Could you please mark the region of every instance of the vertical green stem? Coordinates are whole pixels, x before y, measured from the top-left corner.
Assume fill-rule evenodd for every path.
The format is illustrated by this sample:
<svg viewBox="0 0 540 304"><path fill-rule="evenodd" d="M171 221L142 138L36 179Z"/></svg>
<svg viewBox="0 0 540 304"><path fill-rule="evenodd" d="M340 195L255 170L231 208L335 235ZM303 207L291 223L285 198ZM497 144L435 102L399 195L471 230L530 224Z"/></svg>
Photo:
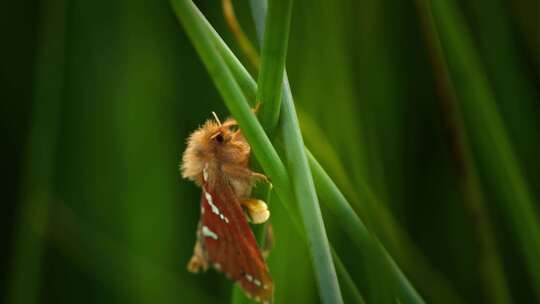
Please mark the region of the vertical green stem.
<svg viewBox="0 0 540 304"><path fill-rule="evenodd" d="M325 229L312 175L305 152L304 145L300 131L295 109L291 99L287 98L283 101L282 118L282 135L285 146L285 151L287 155L287 163L293 184L294 192L299 205L300 213L304 228L306 232L313 265L319 285L319 290L323 303L343 303L334 265L331 256L330 248Z"/></svg>
<svg viewBox="0 0 540 304"><path fill-rule="evenodd" d="M292 9L292 0L271 0L269 4L262 47L261 67L258 79L257 101L262 103L259 114L260 121L271 138L277 125L280 113L282 85L284 75L286 56L289 35L289 31Z"/></svg>
<svg viewBox="0 0 540 304"><path fill-rule="evenodd" d="M307 238L310 252L323 303L339 303L343 302L334 264L331 255L329 242L327 237L311 172L308 162L300 129L292 98L283 99L281 134L284 140L287 159L287 165L292 182L293 190L300 209L300 215ZM261 119L262 125L269 124L268 131L272 132L277 123L279 115L282 83L284 72L288 35L292 5L292 1L270 0L268 8L268 14L261 13L265 18L261 72L258 83L258 100L262 100Z"/></svg>

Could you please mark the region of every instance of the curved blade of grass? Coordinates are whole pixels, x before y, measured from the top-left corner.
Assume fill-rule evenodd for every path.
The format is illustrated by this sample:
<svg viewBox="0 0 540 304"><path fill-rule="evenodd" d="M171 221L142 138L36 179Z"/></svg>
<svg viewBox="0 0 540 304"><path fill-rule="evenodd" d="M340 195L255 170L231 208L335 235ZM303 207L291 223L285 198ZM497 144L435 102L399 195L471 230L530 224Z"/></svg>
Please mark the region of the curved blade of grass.
<svg viewBox="0 0 540 304"><path fill-rule="evenodd" d="M334 265L331 258L330 248L325 229L312 175L305 152L304 145L292 99L286 97L283 101L281 134L283 138L285 146L284 148L287 156L287 163L293 184L294 193L299 204L300 214L302 220L305 228L312 260L319 285L319 290L323 303L343 303Z"/></svg>
<svg viewBox="0 0 540 304"><path fill-rule="evenodd" d="M292 0L278 0L269 2L268 11L263 39L261 61L261 66L258 79L257 101L261 103L259 115L261 124L265 127L265 130L271 138L279 120L281 101L281 96L285 65L292 9Z"/></svg>
<svg viewBox="0 0 540 304"><path fill-rule="evenodd" d="M292 180L294 193L300 209L300 216L307 236L308 246L317 280L322 303L343 303L341 292L331 254L330 247L323 221L313 179L304 149L304 144L292 98L285 98L282 113L281 134L285 143L285 149L287 157L287 167ZM265 17L265 26L262 49L261 66L258 82L257 100L262 102L260 115L261 123L267 127L267 132L272 136L280 115L281 96L292 6L292 0L271 0L269 4L267 13Z"/></svg>
<svg viewBox="0 0 540 304"><path fill-rule="evenodd" d="M308 151L310 164L313 169L313 173L321 200L329 202L325 205L338 218L348 224L343 226L359 248L364 248L372 246L372 239L371 234L354 211L346 199L331 179L310 152ZM383 255L386 259L387 266L389 266L386 270L392 273L395 279L398 292L399 298L403 303L424 303L420 296L410 284L404 275L383 247L377 242L377 251L378 255Z"/></svg>
<svg viewBox="0 0 540 304"><path fill-rule="evenodd" d="M249 103L250 105L254 106L257 88L257 85L247 70L226 44L221 37L215 30L204 16L200 10L195 7L193 13L201 20L204 25L204 28L208 33L214 43L215 46L222 55L225 62L229 68Z"/></svg>
<svg viewBox="0 0 540 304"><path fill-rule="evenodd" d="M523 252L537 297L540 299L540 246L540 227L532 196L529 190L518 163L505 127L497 109L493 93L490 88L478 54L474 48L472 40L462 17L453 2L448 0L430 1L433 16L436 22L436 29L440 36L452 77L456 87L465 120L466 128L472 140L474 148L479 156L479 161L483 168L487 172L491 182L504 200L501 208L508 223L512 228L517 237Z"/></svg>

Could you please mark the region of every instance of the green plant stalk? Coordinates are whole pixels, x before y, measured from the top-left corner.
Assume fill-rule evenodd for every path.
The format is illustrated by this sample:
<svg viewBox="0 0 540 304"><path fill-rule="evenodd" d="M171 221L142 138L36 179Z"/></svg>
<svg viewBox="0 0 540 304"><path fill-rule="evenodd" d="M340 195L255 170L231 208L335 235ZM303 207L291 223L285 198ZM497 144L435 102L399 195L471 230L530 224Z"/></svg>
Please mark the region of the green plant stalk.
<svg viewBox="0 0 540 304"><path fill-rule="evenodd" d="M39 233L47 229L49 205L52 198L52 182L55 170L55 157L58 141L61 106L64 95L64 79L66 27L66 4L64 0L50 0L44 2L42 21L36 60L36 68L35 91L27 154L27 160L22 190L22 203L19 208L12 265L6 303L39 303L41 271L42 267L41 262L44 245Z"/></svg>
<svg viewBox="0 0 540 304"><path fill-rule="evenodd" d="M365 248L368 246L372 247L372 236L338 188L310 152L308 151L309 160L312 168L318 192L322 202L329 202L325 205L335 216L348 224L343 226L355 243L358 248ZM394 282L396 282L397 294L399 295L399 299L405 303L423 303L423 299L420 296L410 284L402 272L382 245L377 241L376 250L377 254L385 257L387 265L386 270L393 274ZM358 235L355 237L351 236Z"/></svg>
<svg viewBox="0 0 540 304"><path fill-rule="evenodd" d="M330 248L325 229L312 175L305 152L305 149L292 99L286 98L283 100L281 134L285 145L284 149L287 156L287 163L293 184L294 191L299 206L301 218L307 233L308 245L317 280L319 284L319 290L323 303L343 303L338 281L331 255Z"/></svg>
<svg viewBox="0 0 540 304"><path fill-rule="evenodd" d="M292 98L287 98L283 102L281 134L286 145L287 164L293 185L294 193L299 206L301 218L308 242L308 247L312 260L320 292L322 303L343 303L341 292L331 254L329 241L327 237L311 172L304 149L303 141ZM262 102L260 116L261 124L267 127L266 132L272 136L280 115L281 95L292 7L292 0L270 0L268 7L268 13L266 17L261 60L261 69L258 82L257 100Z"/></svg>
<svg viewBox="0 0 540 304"><path fill-rule="evenodd" d="M260 111L258 115L261 123L264 127L267 134L272 138L280 116L281 96L287 49L292 10L292 0L270 0L268 7L268 15L265 22L265 30L263 38L261 61L261 66L258 78L257 101L261 102Z"/></svg>
<svg viewBox="0 0 540 304"><path fill-rule="evenodd" d="M263 62L259 76L259 86L257 102L263 101L259 110L260 121L268 134L272 134L274 131L279 119L280 110L281 94L271 94L274 92L280 92L283 81L283 75L286 53L292 3L291 1L277 1L270 4L269 15L276 17L267 19L268 24L265 28L274 29L266 31L263 52ZM343 264L335 252L332 250L333 257L336 264L339 268L340 277L343 281L343 291L345 295L355 303L364 303L363 299ZM245 297L237 285L234 286L232 303L240 304L247 301ZM242 81L244 87L251 87L256 86L249 76ZM234 66L237 66L237 62L234 57L226 62L232 70L235 70ZM221 41L218 35L215 35L218 45ZM226 52L229 52L227 47L219 47ZM264 242L264 235L262 235L261 242Z"/></svg>
<svg viewBox="0 0 540 304"><path fill-rule="evenodd" d="M449 75L439 38L435 29L435 25L432 14L426 1L416 1L430 55L432 65L437 78L437 87L440 97L441 110L445 118L450 139L454 147L454 157L458 168L463 195L464 207L469 216L473 229L477 250L477 264L482 280L485 298L491 303L512 303L504 273L501 260L497 249L495 235L487 212L478 174L463 124L463 119L457 108L457 96Z"/></svg>
<svg viewBox="0 0 540 304"><path fill-rule="evenodd" d="M209 34L220 54L222 55L225 62L229 68L249 103L252 107L256 105L256 99L257 85L247 70L242 64L215 30L199 9L195 7L193 12L197 17L198 19L203 20L204 28Z"/></svg>
<svg viewBox="0 0 540 304"><path fill-rule="evenodd" d="M490 181L503 199L501 207L506 220L517 236L523 253L537 298L540 299L540 241L540 227L532 196L529 190L515 156L505 127L497 109L493 93L490 88L478 54L474 48L473 43L464 21L453 2L445 0L431 2L431 9L447 60L452 78L457 90L467 130L484 169L488 174Z"/></svg>

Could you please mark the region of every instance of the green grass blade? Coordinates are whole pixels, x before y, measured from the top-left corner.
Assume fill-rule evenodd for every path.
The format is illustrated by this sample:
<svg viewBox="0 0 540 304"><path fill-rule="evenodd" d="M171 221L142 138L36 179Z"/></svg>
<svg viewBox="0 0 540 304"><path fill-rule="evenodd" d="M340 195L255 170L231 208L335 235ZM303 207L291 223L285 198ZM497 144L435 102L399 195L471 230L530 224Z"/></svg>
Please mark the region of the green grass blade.
<svg viewBox="0 0 540 304"><path fill-rule="evenodd" d="M343 303L336 272L331 255L330 247L321 213L313 179L304 149L304 145L297 117L292 98L286 98L283 102L281 133L284 141L287 158L287 164L293 185L294 193L300 209L300 215L308 241L308 245L319 286L319 291L323 303ZM292 5L291 1L271 0L269 4L266 18L261 61L261 72L259 76L257 98L262 101L261 110L261 123L269 127L268 131L272 132L277 124L280 112L281 87L282 87Z"/></svg>
<svg viewBox="0 0 540 304"><path fill-rule="evenodd" d="M473 148L478 156L481 169L485 171L491 183L503 200L501 206L503 215L515 234L523 252L537 297L540 299L540 262L538 258L540 254L540 227L534 205L534 201L520 168L513 150L510 139L497 109L494 95L489 85L484 71L481 65L482 61L474 48L472 40L463 19L452 0L431 1L432 11L454 83L456 87L465 121L465 125L473 144Z"/></svg>
<svg viewBox="0 0 540 304"><path fill-rule="evenodd" d="M289 36L289 31L292 9L292 0L279 0L275 1L270 1L269 4L262 47L261 66L258 79L257 101L262 103L258 115L261 123L265 128L265 130L271 137L278 122L280 113L282 85L284 74L287 48Z"/></svg>
<svg viewBox="0 0 540 304"><path fill-rule="evenodd" d="M255 81L240 61L228 47L220 36L200 11L196 7L194 13L201 20L203 21L204 28L208 33L213 41L215 46L222 55L225 62L229 68L249 103L252 107L256 105L256 97L257 85Z"/></svg>
<svg viewBox="0 0 540 304"><path fill-rule="evenodd" d="M346 224L342 225L349 235L359 248L373 247L373 241L370 233L351 207L346 199L331 179L313 156L308 150L309 159L318 191L322 202L326 202L327 208ZM398 297L403 303L423 303L423 300L410 283L383 247L377 242L374 249L370 249L374 252L385 257L387 265L386 271L391 272L393 281L396 285Z"/></svg>
<svg viewBox="0 0 540 304"><path fill-rule="evenodd" d="M308 240L311 256L319 286L319 290L323 303L343 303L340 289L331 255L330 248L326 233L311 171L308 162L294 106L291 98L285 98L283 101L281 133L284 141L286 154L288 157L287 162L296 198L299 203L300 214Z"/></svg>

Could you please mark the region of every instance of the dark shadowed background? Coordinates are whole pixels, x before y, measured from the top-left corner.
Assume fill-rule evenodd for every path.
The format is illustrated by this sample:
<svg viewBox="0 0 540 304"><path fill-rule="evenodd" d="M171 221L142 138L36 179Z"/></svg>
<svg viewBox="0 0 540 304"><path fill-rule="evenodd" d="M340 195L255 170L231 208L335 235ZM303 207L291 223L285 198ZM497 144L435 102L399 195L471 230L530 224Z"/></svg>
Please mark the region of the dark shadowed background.
<svg viewBox="0 0 540 304"><path fill-rule="evenodd" d="M178 165L188 135L215 111L223 118L229 113L167 1L145 1L19 0L0 3L0 82L3 189L0 219L2 296L9 303L229 303L232 283L213 271L203 275L188 274L185 266L191 255L199 213L199 189L179 176ZM367 183L401 229L423 253L421 259L442 276L461 298L470 303L488 303L479 266L484 262L475 237L478 215L469 208L467 187L462 186L472 170L479 173L474 193L481 193L485 207L481 216L489 218L506 280L515 303L533 303L534 288L515 233L503 207L509 200L498 191L508 185L493 182L485 153L477 152L474 113L467 113L467 131L472 162L463 161L446 103L448 92L437 87L440 77L426 35L429 31L416 1L368 0L295 0L293 10L287 66L306 142L345 193L352 197L360 181ZM537 213L540 188L540 4L533 0L481 0L456 2L470 35L512 147ZM276 244L269 261L278 303L316 303L319 299L307 251L281 204L270 204ZM338 227L339 220L324 212L329 237L356 282L360 280L356 250ZM225 23L219 0L195 2L244 63L248 65ZM240 22L250 38L256 41L247 0L233 1ZM464 97L458 71L453 75L459 99ZM446 61L452 72L456 69L451 56ZM449 303L446 299L429 298L430 302Z"/></svg>

